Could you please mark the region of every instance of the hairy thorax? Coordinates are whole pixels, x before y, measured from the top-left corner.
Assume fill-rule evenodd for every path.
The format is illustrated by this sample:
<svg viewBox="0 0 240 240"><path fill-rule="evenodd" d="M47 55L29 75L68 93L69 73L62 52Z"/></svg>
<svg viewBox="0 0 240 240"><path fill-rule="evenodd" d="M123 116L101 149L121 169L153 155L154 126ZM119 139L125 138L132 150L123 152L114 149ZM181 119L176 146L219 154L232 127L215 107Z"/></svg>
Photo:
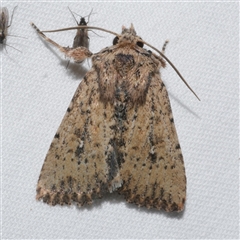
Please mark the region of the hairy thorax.
<svg viewBox="0 0 240 240"><path fill-rule="evenodd" d="M133 104L137 103L142 104L144 103L149 86L153 77L157 74L159 74L160 67L165 66L165 62L150 51L149 51L137 45L139 38L133 38L127 31L119 40L117 44L109 48L105 48L100 52L94 55L92 59L93 63L98 75L99 88L102 101L113 103L119 95L123 96L123 101L129 101Z"/></svg>

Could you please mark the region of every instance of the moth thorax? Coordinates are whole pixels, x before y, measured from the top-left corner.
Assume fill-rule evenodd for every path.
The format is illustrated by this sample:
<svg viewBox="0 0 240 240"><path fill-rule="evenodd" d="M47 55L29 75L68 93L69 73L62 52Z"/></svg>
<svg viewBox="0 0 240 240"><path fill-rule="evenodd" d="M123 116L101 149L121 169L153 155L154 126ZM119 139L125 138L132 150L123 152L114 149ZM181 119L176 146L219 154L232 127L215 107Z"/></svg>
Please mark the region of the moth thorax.
<svg viewBox="0 0 240 240"><path fill-rule="evenodd" d="M135 61L133 55L129 54L125 54L121 53L115 56L115 62L114 66L117 71L122 77L126 76L131 69L135 66Z"/></svg>

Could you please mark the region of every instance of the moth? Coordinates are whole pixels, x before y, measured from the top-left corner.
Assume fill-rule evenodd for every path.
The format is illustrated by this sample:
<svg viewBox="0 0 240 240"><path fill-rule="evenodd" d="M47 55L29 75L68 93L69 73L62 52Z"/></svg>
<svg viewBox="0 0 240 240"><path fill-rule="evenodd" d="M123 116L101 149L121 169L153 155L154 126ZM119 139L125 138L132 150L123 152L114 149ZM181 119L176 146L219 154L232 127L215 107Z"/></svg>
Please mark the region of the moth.
<svg viewBox="0 0 240 240"><path fill-rule="evenodd" d="M178 139L168 94L160 75L160 69L166 66L165 60L171 63L164 54L158 51L159 55L143 48L144 44L152 46L139 38L132 24L130 28L122 27L122 34L112 33L116 35L113 41L113 45L105 48L99 52L91 55L92 63L92 68L88 71L78 87L51 144L45 159L38 181L36 199L41 199L49 205L78 203L78 205L91 204L93 199L102 197L104 193L116 191L120 194L124 195L127 202L150 208L162 209L168 211L183 211L186 198L186 178L183 157ZM31 24L45 40L50 41L33 23ZM103 30L96 27L87 27L94 29Z"/></svg>
<svg viewBox="0 0 240 240"><path fill-rule="evenodd" d="M89 41L88 32L87 28L83 29L80 28L79 30L78 28L73 42L73 46L71 47L76 48L82 46L88 49L89 47ZM85 19L87 17L80 17L80 21L78 22L75 17L73 13L69 7L69 10L72 15L78 26L87 26L88 23L92 12L92 10L88 16L88 21L87 23Z"/></svg>
<svg viewBox="0 0 240 240"><path fill-rule="evenodd" d="M89 49L89 43L88 30L86 29L77 29L76 35L75 35L73 43L72 48L82 47L86 47L84 48ZM77 26L88 26L86 25L88 24L92 10L88 16L88 21L87 23L85 19L87 17L81 17L80 15L80 21L78 22L75 17L74 14L68 6L68 8L73 17L76 22ZM82 61L75 61L75 63L79 63L80 64L84 62L84 60L80 60ZM68 63L69 65L69 62Z"/></svg>

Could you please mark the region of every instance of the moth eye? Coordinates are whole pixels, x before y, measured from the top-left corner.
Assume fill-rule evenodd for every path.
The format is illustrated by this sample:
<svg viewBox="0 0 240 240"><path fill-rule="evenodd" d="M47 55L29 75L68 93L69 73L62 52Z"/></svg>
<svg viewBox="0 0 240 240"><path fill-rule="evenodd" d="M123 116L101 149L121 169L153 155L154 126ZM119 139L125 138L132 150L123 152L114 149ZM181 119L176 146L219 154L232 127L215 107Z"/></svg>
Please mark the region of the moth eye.
<svg viewBox="0 0 240 240"><path fill-rule="evenodd" d="M142 48L143 48L144 45L143 42L137 42L137 45Z"/></svg>
<svg viewBox="0 0 240 240"><path fill-rule="evenodd" d="M116 36L113 40L113 45L116 45L118 42L119 38L117 37Z"/></svg>

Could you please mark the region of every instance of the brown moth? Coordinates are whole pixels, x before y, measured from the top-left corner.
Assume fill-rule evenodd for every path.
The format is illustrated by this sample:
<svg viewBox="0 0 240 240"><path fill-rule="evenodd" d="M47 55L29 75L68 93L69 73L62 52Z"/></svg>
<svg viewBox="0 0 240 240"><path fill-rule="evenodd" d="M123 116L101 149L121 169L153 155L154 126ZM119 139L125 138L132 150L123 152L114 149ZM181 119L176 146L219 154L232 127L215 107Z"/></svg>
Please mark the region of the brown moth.
<svg viewBox="0 0 240 240"><path fill-rule="evenodd" d="M182 211L186 198L186 179L183 158L174 123L173 116L167 90L161 78L159 70L166 66L164 58L169 61L160 51L160 56L143 48L143 44L150 46L137 35L133 25L129 28L122 27L122 33L115 38L111 47L107 47L91 56L92 62L92 67L87 73L77 89L50 146L40 174L37 186L37 198L51 205L62 204L70 204L73 200L80 205L91 204L94 197L102 197L104 193L116 191L125 196L127 202L150 208L163 209L167 211ZM47 40L45 35L38 30L39 34ZM101 29L99 28L88 27L94 29Z"/></svg>

